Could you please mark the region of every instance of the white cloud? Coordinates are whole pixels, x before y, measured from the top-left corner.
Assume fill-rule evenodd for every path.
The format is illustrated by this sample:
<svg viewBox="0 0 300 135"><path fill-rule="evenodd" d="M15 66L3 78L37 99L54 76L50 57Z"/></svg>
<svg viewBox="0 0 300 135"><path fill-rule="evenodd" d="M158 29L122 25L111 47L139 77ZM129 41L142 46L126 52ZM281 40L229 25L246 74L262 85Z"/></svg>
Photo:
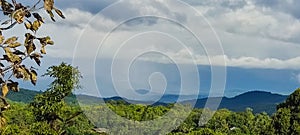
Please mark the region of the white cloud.
<svg viewBox="0 0 300 135"><path fill-rule="evenodd" d="M213 60L217 60L224 56L228 66L242 67L247 68L264 68L287 69L300 69L299 64L300 41L298 37L300 36L300 21L285 12L273 12L274 9L266 7L258 6L253 2L247 0L231 1L224 2L216 1L207 1L195 7L206 16L219 35L222 42L225 54L212 56ZM123 3L123 6L128 12L121 14L110 13L108 12L97 16L87 11L71 8L63 10L68 19L53 23L44 24L49 28L43 30L42 33L50 33L57 45L48 48L49 55L53 57L61 57L72 58L75 46L83 29L87 26L89 32L85 35L81 35L83 39L79 44L80 53L76 54L76 57L81 58L85 57L94 58L97 50L100 43L99 38L107 34L109 28L118 24L118 19L123 16L150 14L154 13L169 16L174 18L178 17L183 19L183 24L188 24L194 27L200 27L202 30L201 38L207 40L205 47L210 48L214 43L215 38L205 34L210 30L206 24L199 23L193 20L194 14L190 14L186 11L178 12L181 10L180 6L175 4L170 1L147 1L147 6L137 1L130 1ZM196 56L198 64L207 64L207 58L203 61L205 57L205 51L193 40L191 36L182 30L177 26L163 20L158 19L150 25L148 21L135 25L124 25L117 31L113 33L113 37L103 51L107 57L112 57L116 50L122 42L131 37L142 32L152 30L162 31L173 36L184 43ZM130 47L126 46L129 54L138 54L141 50L137 45L142 45L147 48L151 48L158 49L166 54L179 58L183 63L187 63L191 60L185 58L187 54L184 54L176 43L169 38L159 38L154 35L143 38L138 38L132 41ZM154 57L152 56L144 59L152 61L160 61L160 57ZM85 25L94 17L94 21L89 26ZM172 6L177 6L176 10L171 10ZM219 5L215 6L211 3L218 3Z"/></svg>
<svg viewBox="0 0 300 135"><path fill-rule="evenodd" d="M211 6L203 5L196 7L200 10L204 8L205 9L210 9L203 12L206 17L212 22L213 26L221 30L240 35L244 35L252 37L260 37L269 38L275 40L280 40L288 42L292 42L299 43L300 41L298 37L300 36L300 24L299 20L290 14L284 12L280 12L275 9L263 6L263 7L256 5L256 1L247 1L246 4L241 4L244 6L239 6L239 8L234 9L229 6L231 4L223 4L221 7L220 5L213 8ZM228 5L225 8L224 5Z"/></svg>
<svg viewBox="0 0 300 135"><path fill-rule="evenodd" d="M272 58L260 59L252 57L242 57L240 58L226 58L227 64L229 66L237 67L252 68L262 68L281 69L294 69L299 70L300 68L300 63L299 65L300 59L300 57L293 58L285 60L283 60Z"/></svg>
<svg viewBox="0 0 300 135"><path fill-rule="evenodd" d="M222 66L238 67L247 68L251 68L272 69L285 69L300 70L300 56L295 58L288 59L282 60L283 59L269 58L261 59L253 57L247 57L231 58L225 55L215 56L211 56L209 57L201 55L198 55L194 57L196 59L190 59L190 54L186 51L179 51L178 53L170 54L172 53L168 53L169 57L175 58L173 59L179 63L174 63L177 64L191 64L195 63L201 65ZM143 58L143 60L156 62L165 63L169 63L169 60L163 57L162 57L154 59L152 58ZM225 61L226 65L223 65ZM214 62L213 64L210 62Z"/></svg>

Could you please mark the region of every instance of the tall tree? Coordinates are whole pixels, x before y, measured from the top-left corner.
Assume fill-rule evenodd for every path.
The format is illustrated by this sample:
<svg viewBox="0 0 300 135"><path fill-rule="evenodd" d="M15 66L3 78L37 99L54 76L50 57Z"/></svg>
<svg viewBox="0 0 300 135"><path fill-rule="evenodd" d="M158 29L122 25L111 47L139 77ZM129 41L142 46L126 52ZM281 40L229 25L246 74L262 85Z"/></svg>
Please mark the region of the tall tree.
<svg viewBox="0 0 300 135"><path fill-rule="evenodd" d="M45 75L54 78L54 80L51 84L48 90L41 94L36 96L31 104L32 109L35 116L36 120L42 122L44 121L51 125L49 126L59 132L67 132L63 128L68 125L72 119L81 114L81 112L79 111L71 113L64 109L66 106L64 99L71 94L73 90L79 88L79 79L82 77L78 69L64 63L63 63L58 66L53 66L48 69Z"/></svg>

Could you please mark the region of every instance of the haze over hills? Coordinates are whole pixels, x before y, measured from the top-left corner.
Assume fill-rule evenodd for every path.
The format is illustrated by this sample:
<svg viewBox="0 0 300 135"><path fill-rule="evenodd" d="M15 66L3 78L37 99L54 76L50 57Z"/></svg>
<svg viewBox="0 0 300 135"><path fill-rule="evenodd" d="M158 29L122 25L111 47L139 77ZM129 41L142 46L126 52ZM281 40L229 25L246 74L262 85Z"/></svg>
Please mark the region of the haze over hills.
<svg viewBox="0 0 300 135"><path fill-rule="evenodd" d="M285 95L275 94L270 92L258 91L251 91L236 96L231 98L225 97L211 97L210 99L211 101L222 99L219 106L219 109L226 108L230 110L239 112L240 111L244 111L248 107L252 108L254 113L267 112L269 115L276 111L276 105L284 101L288 97ZM77 104L78 99L80 103L87 104L95 104L99 103L103 101L109 101L113 100L118 101L123 101L131 103L146 104L151 104L152 102L148 100L132 100L120 97L102 98L84 95L73 95L65 99L67 102ZM7 98L13 101L20 102L29 103L33 100L34 96L42 92L39 92L25 89L21 89L20 92L10 92L7 96ZM151 105L166 105L170 103L176 103L179 96L177 95L165 95L158 101ZM192 99L188 100L189 96L185 96L186 100L178 102L185 104L189 104L195 101L195 108L203 108L208 98L201 98L201 96L197 99Z"/></svg>
<svg viewBox="0 0 300 135"><path fill-rule="evenodd" d="M265 91L287 95L291 94L295 89L299 87L300 81L298 77L300 73L300 70L290 69L269 69L249 68L231 67L227 67L226 83L226 87L224 92L224 96L229 97L233 97L240 94L244 93L250 90L256 90ZM167 86L165 91L158 91L161 93L165 93L173 95L176 95L180 93L180 87L181 81L180 75L178 71L175 64L164 64L152 62L138 62L132 66L132 70L130 70L130 82L134 89L152 89L149 85L149 77L153 72L158 72L162 73L165 77ZM109 64L104 65L99 63L96 65L97 73L95 74L98 90L93 91L89 91L95 87L90 83L95 81L94 78L88 77L90 76L85 76L81 83L83 89L78 91L79 94L95 95L99 95L98 91L101 91L101 96L106 97L118 96L121 91L125 91L124 93L130 89L123 87L119 90L115 90L114 85L111 81L111 71ZM211 67L203 65L198 65L199 74L200 78L200 95L206 95L210 92L211 82ZM37 82L37 86L33 87L32 88L32 84L20 82L20 87L30 89L41 90L45 90L48 86L52 79L47 78L43 78ZM188 94L193 94L186 90L181 93ZM125 95L120 95L123 97L130 98L130 94L128 97ZM188 82L192 82L194 80L185 80ZM194 72L190 72L187 76L190 74L195 74ZM220 95L217 91L215 95ZM105 60L103 63L106 64ZM186 88L189 89L194 89L192 88Z"/></svg>
<svg viewBox="0 0 300 135"><path fill-rule="evenodd" d="M287 95L292 93L299 85L299 81L297 76L300 72L299 70L287 69L271 69L251 68L231 67L227 67L226 76L226 85L224 93L224 96L231 97L244 93L250 90L256 90L265 91ZM194 91L189 91L195 89L195 86L191 85L186 86L182 91L180 90L182 81L176 64L165 64L153 62L139 61L133 64L129 73L130 74L130 84L131 84L134 89L151 89L149 82L149 77L153 73L158 72L164 75L166 82L166 87L164 91L162 90L153 89L152 92L172 94L177 96L180 92L188 95L195 94ZM121 95L118 93L124 93L121 97L131 98L135 98L130 95L126 95L126 91L131 89L124 86L125 87L117 87L120 88L116 90L112 81L111 74L107 71L111 71L109 66L103 66L107 63L103 60L104 65L96 65L96 69L103 69L98 71L97 70L96 79L97 85L101 94L106 97L116 96ZM212 78L212 74L211 67L206 65L197 65L198 71L200 78L200 87L199 91L200 95L208 95L208 93L213 92L214 95L223 95L221 91L210 91ZM190 71L186 71L185 76L195 75L195 72ZM185 82L191 82L195 83L198 82L190 78L185 78ZM121 82L120 85L129 83L129 82L123 82L123 80L118 80ZM158 83L154 83L159 87L165 84ZM91 93L87 91L89 87L87 83L86 89L87 88L86 93Z"/></svg>

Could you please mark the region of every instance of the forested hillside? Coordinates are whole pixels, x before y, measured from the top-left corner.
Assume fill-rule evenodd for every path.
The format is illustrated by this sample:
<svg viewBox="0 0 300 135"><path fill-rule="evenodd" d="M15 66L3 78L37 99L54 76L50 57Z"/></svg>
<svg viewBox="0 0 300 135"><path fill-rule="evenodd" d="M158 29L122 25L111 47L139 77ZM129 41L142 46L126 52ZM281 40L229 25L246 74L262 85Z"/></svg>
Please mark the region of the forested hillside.
<svg viewBox="0 0 300 135"><path fill-rule="evenodd" d="M240 95L238 95L232 98L223 97L219 107L219 109L221 109L225 108L229 110L237 112L241 112L245 110L247 108L252 108L254 113L260 113L265 112L271 115L276 111L276 105L284 101L287 97L286 95L273 94L269 92L257 91L253 91L251 92L247 92ZM104 98L100 98L91 96L83 95L71 95L67 97L66 98L66 102L74 104L78 104L76 99L79 99L81 103L86 104L93 104L101 102L102 100L106 101L115 100L121 100L125 101L128 99L124 99L120 97ZM20 92L16 93L8 93L7 98L13 101L21 102L26 103L30 103L36 95L42 93L41 91L34 91L25 89L21 89ZM195 106L195 108L203 108L207 100L207 98L200 98L202 99L197 99ZM170 103L166 102L160 100L154 104L155 106L160 105L166 106ZM136 101L130 100L131 103L149 103L146 101ZM165 95L165 100L174 102L173 96L170 100ZM187 100L188 101L183 101L180 103L184 104L189 103L195 101L191 101Z"/></svg>
<svg viewBox="0 0 300 135"><path fill-rule="evenodd" d="M106 132L112 134L149 134L153 131L168 132L161 129L153 129L148 125L143 125L143 121L153 120L154 119L159 121L159 118L167 113L173 113L175 117L184 114L184 110L189 106L179 105L182 111L172 112L173 104L166 106L148 106L140 104L135 105L127 103L121 100L117 101L112 100L104 104L94 105L96 104L84 105L80 106L73 104L69 104L65 103L58 114L64 120L62 121L56 120L56 122L52 123L45 121L37 121L34 111L30 104L12 101L8 101L11 103L11 108L3 114L7 120L7 124L1 131L2 134L61 134L51 128L52 124L56 124L61 128L58 128L66 134L101 134L96 132L98 128L105 129ZM266 113L260 113L254 114L250 108L245 110L242 112L234 112L227 109L221 109L214 113L214 114L207 124L203 125L202 126L200 116L204 113L209 115L213 113L208 109L195 109L189 114L188 118L170 133L170 135L175 134L216 134L220 135L224 134L234 134L238 135L245 134L296 134L300 134L299 125L300 88L293 93L293 94L288 97L286 101L278 105L276 113L270 116ZM66 122L69 116L77 112L81 112L81 108L87 113L82 113L70 121ZM107 106L115 113L121 116L120 118L111 117L111 112L104 108ZM164 127L168 123L164 123L165 121L176 122L176 119L161 120L160 127ZM125 122L124 123L121 117L131 120L131 124L124 126ZM146 130L140 130L139 128L148 129Z"/></svg>

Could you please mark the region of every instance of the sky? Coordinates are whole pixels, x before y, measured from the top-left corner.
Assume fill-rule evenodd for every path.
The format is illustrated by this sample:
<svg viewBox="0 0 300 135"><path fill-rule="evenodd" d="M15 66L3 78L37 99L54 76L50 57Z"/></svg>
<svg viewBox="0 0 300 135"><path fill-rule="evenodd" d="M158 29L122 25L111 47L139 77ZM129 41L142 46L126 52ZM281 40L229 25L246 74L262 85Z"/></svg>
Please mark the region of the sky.
<svg viewBox="0 0 300 135"><path fill-rule="evenodd" d="M42 74L48 66L65 61L79 67L83 75L82 83L83 89L77 92L100 96L110 96L117 95L134 98L148 98L147 94L139 94L134 90L141 89L149 90L151 94L179 94L188 95L205 94L233 96L240 93L252 90L259 89L282 94L290 94L300 83L300 25L300 1L292 0L207 0L185 0L181 1L173 0L127 0L123 1L109 0L56 0L55 6L62 10L66 17L64 20L57 18L54 24L48 17L44 18L46 22L38 34L43 35L50 35L55 42L55 46L47 47L47 55L43 60L39 73ZM38 86L33 88L28 84L22 82L22 87L31 89L42 90L49 84L49 78L41 78L38 82ZM19 26L15 28L17 32L7 34L21 34L22 30Z"/></svg>

